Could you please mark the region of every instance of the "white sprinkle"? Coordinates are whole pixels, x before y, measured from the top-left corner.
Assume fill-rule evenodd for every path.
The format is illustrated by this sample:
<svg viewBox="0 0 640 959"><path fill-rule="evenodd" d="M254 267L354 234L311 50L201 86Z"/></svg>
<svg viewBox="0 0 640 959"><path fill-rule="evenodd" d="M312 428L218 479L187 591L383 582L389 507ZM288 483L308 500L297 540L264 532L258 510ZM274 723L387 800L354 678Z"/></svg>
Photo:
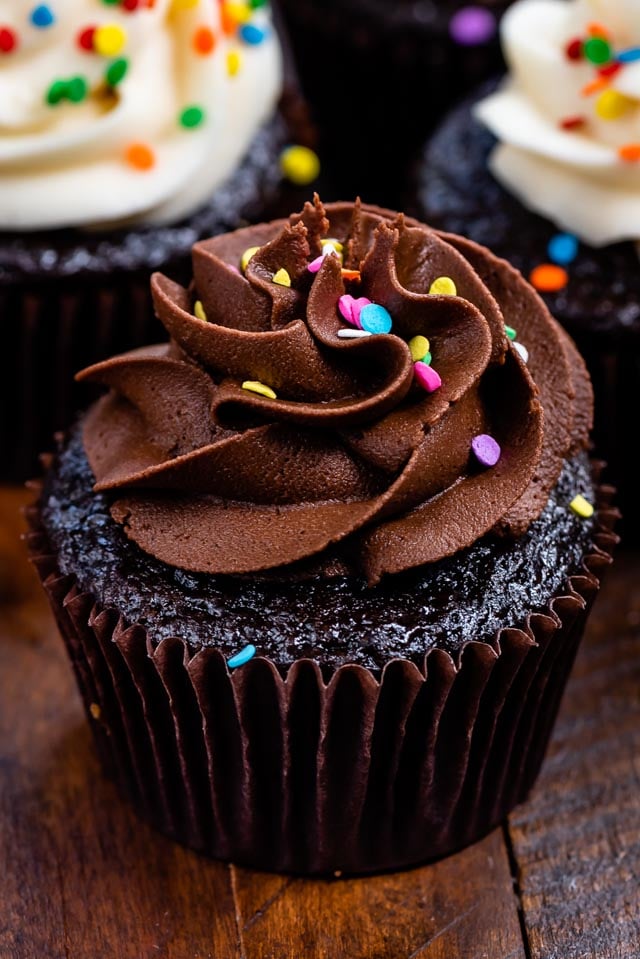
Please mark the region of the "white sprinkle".
<svg viewBox="0 0 640 959"><path fill-rule="evenodd" d="M368 337L372 335L369 331L358 329L340 329L337 334L339 338L348 339L354 339Z"/></svg>
<svg viewBox="0 0 640 959"><path fill-rule="evenodd" d="M527 363L529 358L529 353L526 347L522 344L518 342L513 342L513 346L517 351L524 362Z"/></svg>

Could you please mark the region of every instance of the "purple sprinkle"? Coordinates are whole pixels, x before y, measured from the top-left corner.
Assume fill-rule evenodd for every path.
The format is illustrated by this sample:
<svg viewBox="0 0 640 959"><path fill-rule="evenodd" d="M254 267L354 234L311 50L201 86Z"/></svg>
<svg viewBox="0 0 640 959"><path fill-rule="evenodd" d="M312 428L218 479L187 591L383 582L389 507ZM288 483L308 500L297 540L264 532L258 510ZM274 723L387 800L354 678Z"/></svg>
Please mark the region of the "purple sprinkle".
<svg viewBox="0 0 640 959"><path fill-rule="evenodd" d="M454 42L462 46L478 46L489 42L497 33L497 23L494 13L475 4L461 8L452 18L449 25L450 35Z"/></svg>
<svg viewBox="0 0 640 959"><path fill-rule="evenodd" d="M495 439L489 435L485 434L481 434L473 438L471 445L474 454L480 464L487 467L495 466L499 461L501 454L501 448Z"/></svg>

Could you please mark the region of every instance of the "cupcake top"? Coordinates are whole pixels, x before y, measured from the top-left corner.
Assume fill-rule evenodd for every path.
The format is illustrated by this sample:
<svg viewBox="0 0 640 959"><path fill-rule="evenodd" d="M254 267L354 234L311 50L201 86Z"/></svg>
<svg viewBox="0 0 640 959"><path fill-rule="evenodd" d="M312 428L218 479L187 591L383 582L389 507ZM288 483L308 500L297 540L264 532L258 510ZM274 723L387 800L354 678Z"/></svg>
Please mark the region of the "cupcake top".
<svg viewBox="0 0 640 959"><path fill-rule="evenodd" d="M40 4L32 0L0 0L0 229L24 231L72 226L92 228L134 223L159 224L178 221L198 208L237 166L259 128L272 112L282 87L281 50L264 0L241 4L196 0L56 0Z"/></svg>
<svg viewBox="0 0 640 959"><path fill-rule="evenodd" d="M262 224L199 243L193 249L193 285L187 290L158 273L151 280L156 312L172 338L169 344L135 351L86 369L79 378L112 388L84 418L84 446L99 489L113 494L112 515L143 550L169 565L198 573L271 575L283 579L312 570L315 575L363 574L369 582L450 556L492 531L519 537L542 511L568 457L587 445L591 419L591 389L584 367L567 337L520 274L482 247L360 202L323 205L318 198L289 220Z"/></svg>
<svg viewBox="0 0 640 959"><path fill-rule="evenodd" d="M480 103L475 113L500 141L489 162L496 178L531 209L596 247L620 241L640 239L640 10L635 0L519 0L502 20L502 41L510 72L504 87Z"/></svg>

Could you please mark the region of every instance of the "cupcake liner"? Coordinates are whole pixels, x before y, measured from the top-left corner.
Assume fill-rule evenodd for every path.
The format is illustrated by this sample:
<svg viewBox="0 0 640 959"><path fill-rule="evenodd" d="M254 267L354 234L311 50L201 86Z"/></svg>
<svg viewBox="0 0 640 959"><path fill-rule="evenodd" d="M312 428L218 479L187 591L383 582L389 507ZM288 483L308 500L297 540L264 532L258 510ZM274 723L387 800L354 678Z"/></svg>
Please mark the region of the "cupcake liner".
<svg viewBox="0 0 640 959"><path fill-rule="evenodd" d="M536 778L588 613L617 539L612 530L618 512L610 507L612 488L598 487L598 526L581 572L571 577L544 613L531 613L523 629L503 629L492 644L468 641L456 660L441 650L427 652L422 669L404 659L389 661L379 678L363 667L345 664L324 678L317 663L300 659L282 676L270 660L259 657L231 672L219 650L208 648L194 652L179 637L154 644L141 624L128 624L116 609L101 609L93 595L80 590L73 576L62 576L40 523L38 506L29 509L29 548L66 643L105 771L142 816L168 836L209 856L259 868L303 874L360 873L404 867L450 853L487 833L525 796Z"/></svg>

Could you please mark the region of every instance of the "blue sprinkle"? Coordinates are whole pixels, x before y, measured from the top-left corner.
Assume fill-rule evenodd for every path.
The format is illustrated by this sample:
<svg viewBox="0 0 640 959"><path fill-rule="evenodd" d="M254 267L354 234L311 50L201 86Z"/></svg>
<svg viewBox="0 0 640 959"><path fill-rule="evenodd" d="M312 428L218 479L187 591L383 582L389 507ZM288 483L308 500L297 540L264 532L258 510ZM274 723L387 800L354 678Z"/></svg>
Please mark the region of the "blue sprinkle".
<svg viewBox="0 0 640 959"><path fill-rule="evenodd" d="M32 10L30 17L31 22L35 27L42 28L50 27L55 21L55 17L50 7L46 4L40 4Z"/></svg>
<svg viewBox="0 0 640 959"><path fill-rule="evenodd" d="M246 647L236 654L231 657L227 662L228 667L231 669L241 666L248 662L256 653L256 647L252 644L248 644Z"/></svg>
<svg viewBox="0 0 640 959"><path fill-rule="evenodd" d="M263 42L266 36L266 30L260 28L252 24L244 24L240 29L240 36L247 44L254 45L258 45Z"/></svg>
<svg viewBox="0 0 640 959"><path fill-rule="evenodd" d="M618 53L616 57L617 61L623 63L631 63L640 60L640 47L632 47Z"/></svg>
<svg viewBox="0 0 640 959"><path fill-rule="evenodd" d="M389 313L383 306L376 304L367 304L362 309L360 313L360 322L362 329L374 334L386 334L390 332L392 327L392 319Z"/></svg>
<svg viewBox="0 0 640 959"><path fill-rule="evenodd" d="M558 234L550 240L548 247L548 254L553 263L564 266L569 265L577 256L579 244L577 237L571 234Z"/></svg>

